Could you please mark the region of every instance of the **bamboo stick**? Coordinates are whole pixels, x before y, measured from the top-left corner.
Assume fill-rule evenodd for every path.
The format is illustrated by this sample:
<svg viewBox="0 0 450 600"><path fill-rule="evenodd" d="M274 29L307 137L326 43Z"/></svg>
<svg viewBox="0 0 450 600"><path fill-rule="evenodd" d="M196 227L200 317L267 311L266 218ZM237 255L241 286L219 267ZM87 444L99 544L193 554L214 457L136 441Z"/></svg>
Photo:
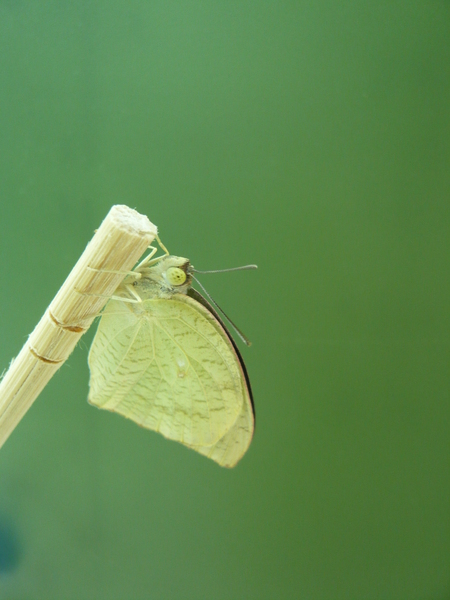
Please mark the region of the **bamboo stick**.
<svg viewBox="0 0 450 600"><path fill-rule="evenodd" d="M0 383L0 448L48 382L69 356L82 336L119 285L156 236L157 228L146 217L123 205L115 205L111 209L18 355L11 363L8 370Z"/></svg>

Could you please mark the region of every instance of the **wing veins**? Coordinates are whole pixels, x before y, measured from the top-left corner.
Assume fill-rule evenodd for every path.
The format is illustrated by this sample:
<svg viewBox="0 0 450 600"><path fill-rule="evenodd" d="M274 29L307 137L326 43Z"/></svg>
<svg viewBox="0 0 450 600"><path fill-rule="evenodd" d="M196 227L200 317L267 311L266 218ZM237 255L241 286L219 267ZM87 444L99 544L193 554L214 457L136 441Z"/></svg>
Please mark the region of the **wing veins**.
<svg viewBox="0 0 450 600"><path fill-rule="evenodd" d="M113 337L109 338L107 342L104 346L103 351L107 349L117 337L127 329L131 327L129 324L121 329L116 333L115 333Z"/></svg>
<svg viewBox="0 0 450 600"><path fill-rule="evenodd" d="M207 394L205 389L196 370L192 368L191 362L188 356L178 343L162 325L160 321L156 321L156 326L160 328L168 337L179 349L186 358L195 375L200 386L203 392L204 397L208 411L208 421L210 433L212 437L211 422L211 413ZM191 400L191 423L192 421L192 416L193 404Z"/></svg>
<svg viewBox="0 0 450 600"><path fill-rule="evenodd" d="M229 366L229 361L225 359L222 353L214 346L211 343L205 336L196 330L188 323L180 317L168 317L167 319L173 320L177 320L181 322L188 327L203 339L207 343L208 347L212 348L215 352L222 360L226 367L233 381L235 379ZM210 326L212 324L205 319ZM166 317L163 318L166 320Z"/></svg>

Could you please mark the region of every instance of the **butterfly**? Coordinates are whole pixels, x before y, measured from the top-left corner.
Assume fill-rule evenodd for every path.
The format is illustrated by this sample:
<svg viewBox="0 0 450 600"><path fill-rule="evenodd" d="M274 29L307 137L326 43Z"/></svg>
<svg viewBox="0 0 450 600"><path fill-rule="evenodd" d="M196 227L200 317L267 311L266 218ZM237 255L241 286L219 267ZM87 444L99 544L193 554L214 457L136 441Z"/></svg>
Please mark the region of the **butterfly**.
<svg viewBox="0 0 450 600"><path fill-rule="evenodd" d="M251 388L245 365L237 346L212 304L191 286L197 272L186 258L171 255L157 238L165 254L153 259L154 249L123 281L105 307L89 353L90 381L89 404L118 413L134 421L141 426L155 431L204 455L225 467L234 467L248 449L253 436L255 419ZM237 333L249 344L245 337L236 329ZM251 265L237 269L257 267Z"/></svg>

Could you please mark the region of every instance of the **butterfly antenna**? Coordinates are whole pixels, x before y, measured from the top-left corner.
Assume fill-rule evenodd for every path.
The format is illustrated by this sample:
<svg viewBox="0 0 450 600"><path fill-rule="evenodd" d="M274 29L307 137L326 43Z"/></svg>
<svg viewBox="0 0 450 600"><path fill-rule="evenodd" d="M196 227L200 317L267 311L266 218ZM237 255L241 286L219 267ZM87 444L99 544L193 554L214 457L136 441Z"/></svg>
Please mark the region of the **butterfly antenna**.
<svg viewBox="0 0 450 600"><path fill-rule="evenodd" d="M192 277L201 288L211 302L222 314L230 324L240 338L247 346L251 346L251 342L248 339L239 329L233 322L226 314L210 295L205 288L197 278L193 274ZM235 268L231 270L236 270ZM212 271L215 272L217 271Z"/></svg>
<svg viewBox="0 0 450 600"><path fill-rule="evenodd" d="M252 265L248 265L230 268L226 269L201 271L194 268L192 268L192 271L197 273L204 274L220 273L227 272L245 270L253 270L258 268L257 265L251 264Z"/></svg>

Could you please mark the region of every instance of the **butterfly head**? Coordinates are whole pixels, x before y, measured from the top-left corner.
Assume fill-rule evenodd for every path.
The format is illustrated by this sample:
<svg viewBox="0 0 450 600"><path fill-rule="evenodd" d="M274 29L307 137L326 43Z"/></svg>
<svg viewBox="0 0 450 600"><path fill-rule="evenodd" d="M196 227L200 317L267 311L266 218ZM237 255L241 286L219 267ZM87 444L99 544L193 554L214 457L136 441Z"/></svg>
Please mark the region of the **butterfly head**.
<svg viewBox="0 0 450 600"><path fill-rule="evenodd" d="M150 267L144 267L140 272L141 277L132 284L137 288L137 293L143 298L154 297L169 298L175 294L186 294L192 283L192 268L188 259L171 255L166 255Z"/></svg>
<svg viewBox="0 0 450 600"><path fill-rule="evenodd" d="M160 261L159 265L161 268L161 278L174 293L186 293L192 283L192 268L188 259L169 255Z"/></svg>

